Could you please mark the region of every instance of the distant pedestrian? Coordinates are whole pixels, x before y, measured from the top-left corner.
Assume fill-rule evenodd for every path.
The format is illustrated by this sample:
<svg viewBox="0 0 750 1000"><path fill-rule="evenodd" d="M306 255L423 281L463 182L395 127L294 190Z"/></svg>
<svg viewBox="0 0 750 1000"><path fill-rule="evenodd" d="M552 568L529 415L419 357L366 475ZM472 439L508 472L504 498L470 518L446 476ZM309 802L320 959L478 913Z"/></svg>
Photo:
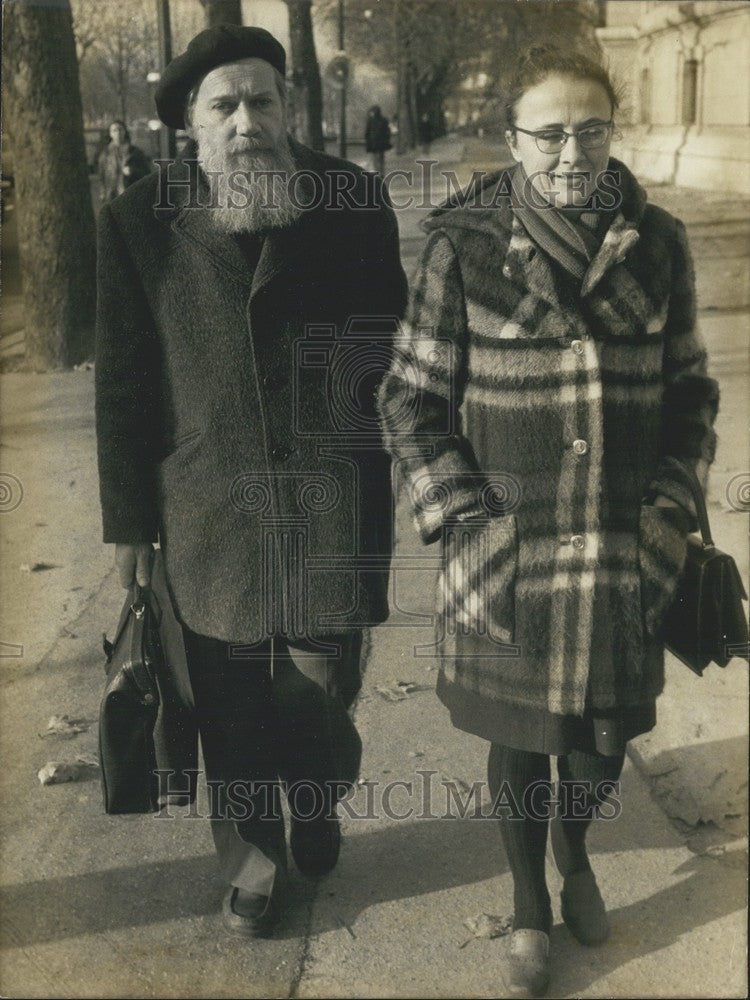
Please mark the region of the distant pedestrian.
<svg viewBox="0 0 750 1000"><path fill-rule="evenodd" d="M387 118L382 114L381 109L378 105L373 105L368 112L365 134L366 150L372 157L373 170L381 176L385 175L385 153L392 148L391 137L391 129Z"/></svg>
<svg viewBox="0 0 750 1000"><path fill-rule="evenodd" d="M436 688L456 727L489 741L488 782L514 884L514 924L509 946L509 992L515 996L540 996L548 986L552 908L544 871L548 830L562 882L563 921L582 945L600 944L610 933L606 911L586 849L586 831L602 806L617 816L616 793L628 741L656 725L656 699L665 685L663 625L686 559L687 534L697 526L695 503L674 466L675 459L693 468L704 483L716 444L717 383L707 373L706 351L696 324L695 282L684 224L648 202L645 192L626 165L609 156L618 99L607 70L581 54L546 46L533 49L520 61L507 97L505 135L516 165L482 178L472 191L435 211L424 225L430 236L416 279L404 341L379 394L388 448L397 460L423 541L441 540L443 565L438 585L441 667ZM558 757L559 801L550 788L550 755Z"/></svg>
<svg viewBox="0 0 750 1000"><path fill-rule="evenodd" d="M144 152L138 147L132 144L129 131L122 120L114 120L109 127L109 141L99 155L98 162L98 171L101 184L101 202L108 202L124 192L126 188L151 172L151 162Z"/></svg>
<svg viewBox="0 0 750 1000"><path fill-rule="evenodd" d="M433 131L430 116L426 111L420 117L418 125L418 132L420 145L423 156L429 156L431 143L433 139Z"/></svg>

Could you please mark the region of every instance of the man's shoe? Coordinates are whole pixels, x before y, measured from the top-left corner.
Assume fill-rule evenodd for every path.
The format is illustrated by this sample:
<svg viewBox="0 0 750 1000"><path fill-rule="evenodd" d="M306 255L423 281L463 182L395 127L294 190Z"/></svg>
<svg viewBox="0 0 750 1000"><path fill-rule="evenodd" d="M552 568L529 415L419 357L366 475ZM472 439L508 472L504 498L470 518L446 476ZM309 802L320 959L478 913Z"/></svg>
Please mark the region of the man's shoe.
<svg viewBox="0 0 750 1000"><path fill-rule="evenodd" d="M308 820L292 818L291 822L290 841L291 852L298 869L304 875L318 877L326 874L334 868L339 858L341 839L340 824L337 816L331 817L318 817Z"/></svg>
<svg viewBox="0 0 750 1000"><path fill-rule="evenodd" d="M270 934L278 922L280 915L280 908L274 891L269 895L252 894L235 886L230 885L223 899L222 908L223 923L227 931L236 936L251 938L263 938Z"/></svg>
<svg viewBox="0 0 750 1000"><path fill-rule="evenodd" d="M542 931L531 929L520 929L512 932L509 945L509 974L508 987L511 996L528 998L543 997L549 985L549 936Z"/></svg>
<svg viewBox="0 0 750 1000"><path fill-rule="evenodd" d="M565 877L561 897L561 911L564 922L579 942L588 946L594 946L603 943L609 935L610 929L605 906L592 871L587 870L574 873Z"/></svg>

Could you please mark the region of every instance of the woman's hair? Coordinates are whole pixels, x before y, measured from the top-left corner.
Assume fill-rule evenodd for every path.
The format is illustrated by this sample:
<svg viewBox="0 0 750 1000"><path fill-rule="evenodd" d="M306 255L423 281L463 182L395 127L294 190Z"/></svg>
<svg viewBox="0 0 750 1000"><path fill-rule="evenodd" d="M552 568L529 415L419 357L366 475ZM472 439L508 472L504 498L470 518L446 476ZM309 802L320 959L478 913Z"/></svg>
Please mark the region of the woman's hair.
<svg viewBox="0 0 750 1000"><path fill-rule="evenodd" d="M593 80L601 85L609 97L613 111L619 107L621 96L607 69L600 63L590 57L571 49L563 49L551 43L533 45L521 55L507 83L504 107L505 128L514 129L516 106L525 92L552 76L565 76L580 80Z"/></svg>
<svg viewBox="0 0 750 1000"><path fill-rule="evenodd" d="M125 141L130 142L131 138L129 131L126 124L123 120L119 119L115 119L110 122L108 129L108 133L113 125L120 125L124 131L124 135L123 137Z"/></svg>

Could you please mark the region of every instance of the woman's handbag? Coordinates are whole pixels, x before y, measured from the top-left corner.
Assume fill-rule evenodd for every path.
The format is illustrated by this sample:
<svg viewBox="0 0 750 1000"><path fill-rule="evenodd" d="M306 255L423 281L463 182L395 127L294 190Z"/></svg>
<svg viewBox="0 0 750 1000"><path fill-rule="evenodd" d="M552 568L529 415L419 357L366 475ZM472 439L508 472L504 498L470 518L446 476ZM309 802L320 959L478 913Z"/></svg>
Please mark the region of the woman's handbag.
<svg viewBox="0 0 750 1000"><path fill-rule="evenodd" d="M165 668L159 632L161 612L155 597L149 589L134 584L124 605L114 640L110 642L104 637L106 684L100 707L99 726L99 747L104 804L106 813L154 812L159 808L159 784L154 733L160 702L157 673Z"/></svg>
<svg viewBox="0 0 750 1000"><path fill-rule="evenodd" d="M694 472L675 460L674 464L691 490L694 498L701 536L688 535L686 561L675 599L665 619L664 642L669 650L700 677L711 661L723 668L734 655L748 660L748 623L742 602L748 598L734 558L716 548L712 539L703 491Z"/></svg>

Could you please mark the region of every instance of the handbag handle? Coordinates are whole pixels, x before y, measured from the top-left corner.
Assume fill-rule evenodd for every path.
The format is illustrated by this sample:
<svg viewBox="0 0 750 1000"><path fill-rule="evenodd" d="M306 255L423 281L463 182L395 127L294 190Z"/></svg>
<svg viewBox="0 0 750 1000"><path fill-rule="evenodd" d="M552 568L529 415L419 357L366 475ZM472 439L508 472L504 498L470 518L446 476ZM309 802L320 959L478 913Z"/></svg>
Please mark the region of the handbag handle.
<svg viewBox="0 0 750 1000"><path fill-rule="evenodd" d="M698 479L693 469L670 455L667 460L669 464L674 466L675 470L679 472L690 489L693 497L704 548L714 547L705 500L704 492Z"/></svg>

